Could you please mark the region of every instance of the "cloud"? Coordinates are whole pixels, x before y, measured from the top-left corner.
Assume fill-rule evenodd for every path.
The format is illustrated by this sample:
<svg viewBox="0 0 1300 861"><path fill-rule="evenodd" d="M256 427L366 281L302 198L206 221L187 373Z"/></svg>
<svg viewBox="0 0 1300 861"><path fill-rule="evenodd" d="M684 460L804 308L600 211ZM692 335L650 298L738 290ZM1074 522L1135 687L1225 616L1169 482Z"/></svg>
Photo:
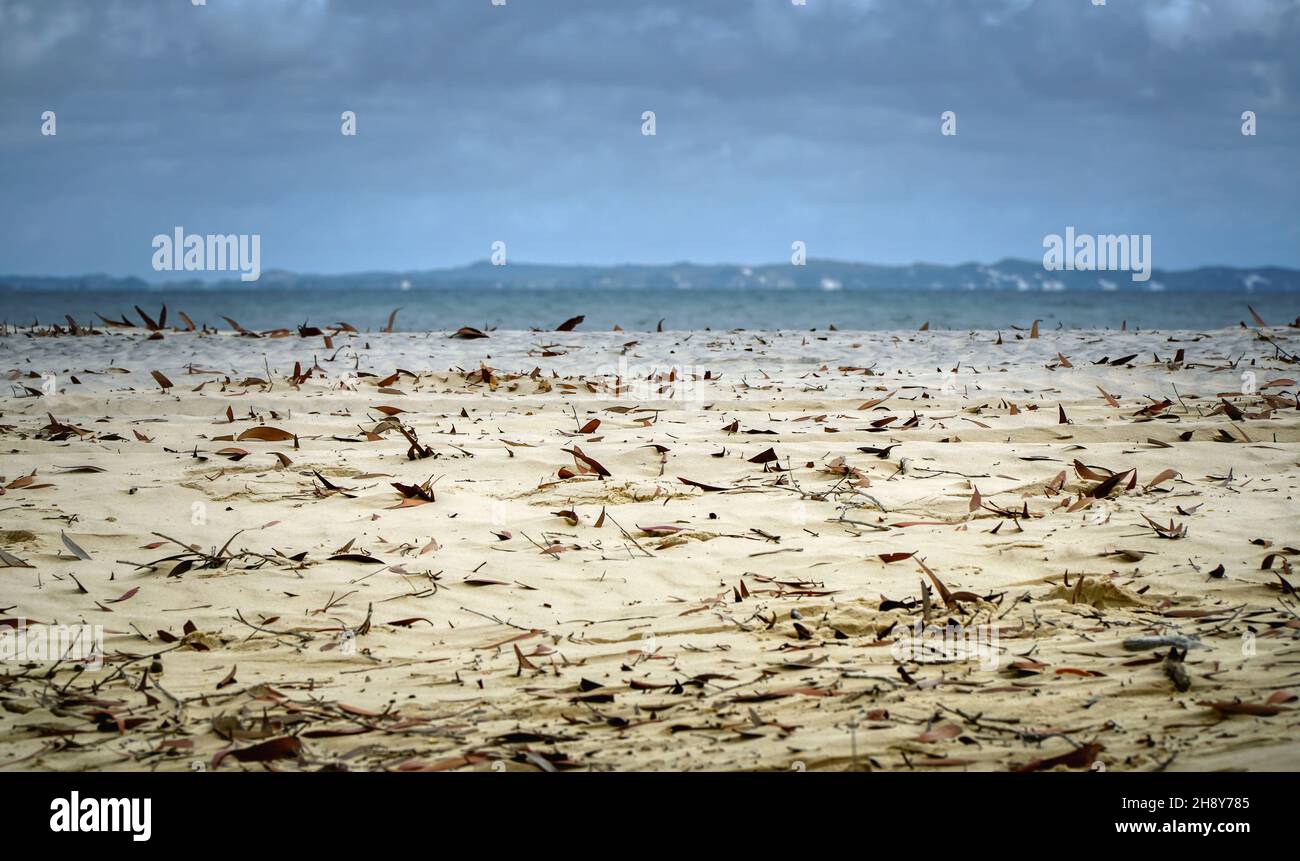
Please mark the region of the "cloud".
<svg viewBox="0 0 1300 861"><path fill-rule="evenodd" d="M1294 32L1299 5L1293 0L1234 0L1228 3L1212 3L1207 0L1153 0L1143 5L1142 11L1152 38L1165 47L1179 48L1190 42L1204 44L1218 42L1241 36L1267 37L1273 33Z"/></svg>
<svg viewBox="0 0 1300 861"><path fill-rule="evenodd" d="M796 232L816 254L893 262L1034 256L1045 233L1092 221L1096 230L1163 233L1159 264L1300 262L1284 230L1295 194L1300 0L1154 0L1097 7L1082 0L810 0L803 8L781 0L663 0L642 4L588 0L431 3L420 0L209 0L203 8L172 0L0 0L0 179L13 194L0 213L0 230L23 241L0 244L0 271L142 271L141 238L181 223L208 230L264 232L267 265L319 270L432 266L483 257L491 241L509 233L514 260L779 260ZM1259 137L1242 139L1238 117L1246 108L1261 112ZM58 110L59 137L41 139L37 119L43 110ZM959 136L939 136L939 114L957 111ZM357 138L338 134L342 110L358 112ZM639 134L644 110L657 114L657 136Z"/></svg>

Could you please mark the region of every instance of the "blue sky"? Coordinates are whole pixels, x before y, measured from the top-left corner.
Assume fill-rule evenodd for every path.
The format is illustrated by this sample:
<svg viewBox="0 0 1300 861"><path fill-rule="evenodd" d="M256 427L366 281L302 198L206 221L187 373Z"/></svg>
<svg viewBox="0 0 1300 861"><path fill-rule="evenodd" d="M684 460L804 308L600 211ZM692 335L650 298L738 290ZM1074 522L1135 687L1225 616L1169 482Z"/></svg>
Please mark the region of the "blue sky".
<svg viewBox="0 0 1300 861"><path fill-rule="evenodd" d="M489 257L492 241L506 240L511 260L539 262L770 262L788 259L791 241L805 241L810 256L888 263L1039 258L1049 232L1150 233L1155 266L1300 264L1300 110L1300 0L956 0L624 0L345 0L83 0L0 0L0 273L64 275L97 272L150 276L151 238L178 225L197 233L261 233L263 268L329 273L437 268ZM357 136L340 135L340 113L357 113ZM1240 115L1256 111L1258 135L1242 136ZM940 135L940 114L957 115L957 136ZM56 112L57 136L41 135L42 112ZM646 110L656 112L656 136L640 134Z"/></svg>

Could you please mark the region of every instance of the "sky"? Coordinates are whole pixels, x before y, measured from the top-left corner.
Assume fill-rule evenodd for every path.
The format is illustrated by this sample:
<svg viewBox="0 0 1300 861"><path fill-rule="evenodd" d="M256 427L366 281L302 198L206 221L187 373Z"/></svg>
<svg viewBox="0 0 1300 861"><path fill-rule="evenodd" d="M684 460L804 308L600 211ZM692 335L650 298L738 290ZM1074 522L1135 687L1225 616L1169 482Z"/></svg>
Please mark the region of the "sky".
<svg viewBox="0 0 1300 861"><path fill-rule="evenodd" d="M792 241L805 242L808 256L891 264L1040 259L1045 235L1065 232L1150 234L1155 267L1300 265L1300 0L944 0L546 0L205 0L0 0L0 274L165 276L151 270L153 236L170 232L259 234L263 268L316 273L422 270L485 260L501 240L511 261L558 263L776 262L789 259ZM1242 135L1242 112L1256 113L1256 135ZM344 111L356 113L356 135L341 134ZM956 135L941 134L945 111L956 115ZM42 134L45 111L54 111L56 135ZM655 135L643 135L645 111L654 111Z"/></svg>

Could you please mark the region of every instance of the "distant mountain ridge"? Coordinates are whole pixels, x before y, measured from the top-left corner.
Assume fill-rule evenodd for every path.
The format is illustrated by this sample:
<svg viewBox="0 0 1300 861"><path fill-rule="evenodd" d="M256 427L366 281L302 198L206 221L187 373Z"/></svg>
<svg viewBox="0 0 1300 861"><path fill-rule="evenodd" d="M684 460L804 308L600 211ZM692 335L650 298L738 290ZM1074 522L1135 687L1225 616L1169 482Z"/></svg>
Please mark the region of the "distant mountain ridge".
<svg viewBox="0 0 1300 861"><path fill-rule="evenodd" d="M1278 267L1241 268L1218 266L1184 270L1153 270L1149 282L1135 283L1125 271L1046 271L1040 261L1007 259L991 264L967 263L954 265L920 264L896 266L812 259L801 267L786 263L756 265L679 263L654 265L562 265L519 263L497 266L483 260L462 267L406 272L366 272L337 275L314 275L268 269L257 282L240 282L237 277L215 281L178 279L155 283L136 277L117 277L100 274L80 276L0 276L0 292L43 290L136 291L189 289L210 290L245 290L272 287L283 290L351 290L407 288L414 290L499 287L526 289L582 288L591 289L880 290L884 289L943 290L1104 291L1108 290L1189 292L1233 289L1287 292L1300 290L1300 270Z"/></svg>

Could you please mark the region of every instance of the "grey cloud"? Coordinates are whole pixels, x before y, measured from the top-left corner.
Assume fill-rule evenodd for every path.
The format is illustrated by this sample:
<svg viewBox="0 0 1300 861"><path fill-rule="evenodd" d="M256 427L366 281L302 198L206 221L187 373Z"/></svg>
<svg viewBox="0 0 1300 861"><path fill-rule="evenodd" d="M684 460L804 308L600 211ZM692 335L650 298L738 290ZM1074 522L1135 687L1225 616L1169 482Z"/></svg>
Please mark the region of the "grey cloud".
<svg viewBox="0 0 1300 861"><path fill-rule="evenodd" d="M776 260L797 237L816 255L896 262L1035 257L1042 235L1065 227L1154 233L1158 265L1299 263L1295 218L1300 0L1153 0L1094 7L1089 0L812 0L657 0L651 3L551 0L426 2L422 0L209 0L205 8L174 0L0 0L0 177L15 194L1 212L0 271L147 273L147 238L175 224L263 233L266 266L328 271L449 265L485 256L491 240L508 237L514 258L558 261ZM39 114L51 108L60 114L58 139L39 138ZM1260 112L1260 136L1242 138L1237 117L1248 108ZM361 131L354 140L338 135L339 112L356 110ZM958 112L959 136L939 137L939 112ZM641 111L657 112L658 136L639 135Z"/></svg>

